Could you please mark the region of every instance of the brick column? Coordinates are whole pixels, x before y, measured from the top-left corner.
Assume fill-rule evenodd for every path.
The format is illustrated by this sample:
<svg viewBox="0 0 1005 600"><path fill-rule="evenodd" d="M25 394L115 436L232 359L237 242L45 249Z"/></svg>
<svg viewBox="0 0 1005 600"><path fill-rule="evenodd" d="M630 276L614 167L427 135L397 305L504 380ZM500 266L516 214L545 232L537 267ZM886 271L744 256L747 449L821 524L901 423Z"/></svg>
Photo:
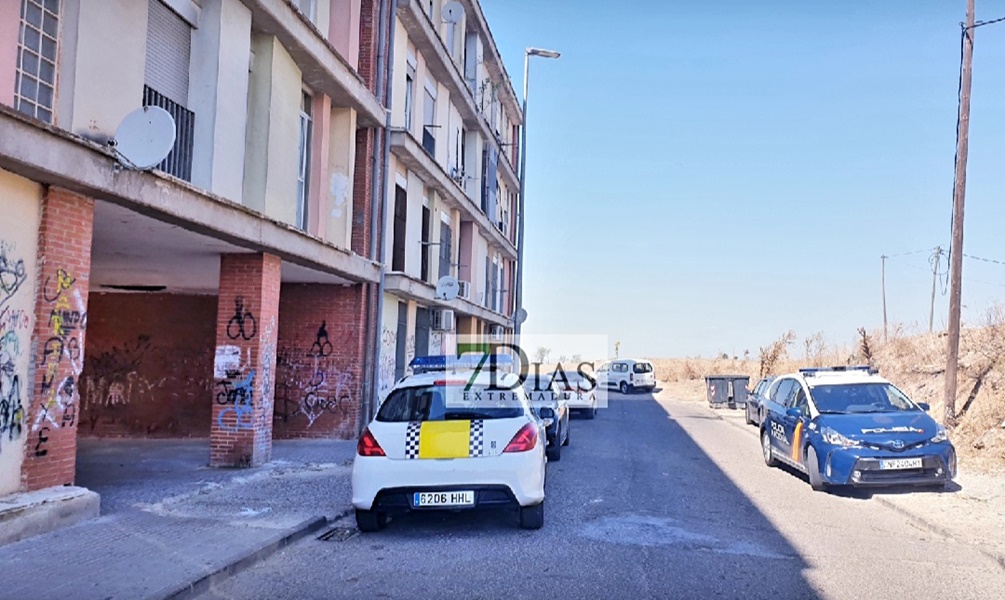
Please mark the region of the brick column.
<svg viewBox="0 0 1005 600"><path fill-rule="evenodd" d="M214 377L216 385L209 401L213 403L211 430L211 467L248 467L261 465L271 460L273 403L275 385L276 347L281 276L281 260L276 256L265 254L230 254L221 256Z"/></svg>
<svg viewBox="0 0 1005 600"><path fill-rule="evenodd" d="M43 197L38 246L38 270L35 309L36 321L33 337L35 350L33 391L25 422L29 432L21 474L22 488L28 491L74 483L79 400L78 381L83 367L94 205L91 199L51 186Z"/></svg>

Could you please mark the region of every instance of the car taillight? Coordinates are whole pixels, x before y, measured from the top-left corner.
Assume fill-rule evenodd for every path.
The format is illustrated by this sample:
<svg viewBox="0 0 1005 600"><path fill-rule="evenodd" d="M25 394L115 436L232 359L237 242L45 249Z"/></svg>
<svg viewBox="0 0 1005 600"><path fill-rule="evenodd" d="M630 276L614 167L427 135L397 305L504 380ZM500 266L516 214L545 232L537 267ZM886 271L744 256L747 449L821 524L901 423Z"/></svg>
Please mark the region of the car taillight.
<svg viewBox="0 0 1005 600"><path fill-rule="evenodd" d="M536 426L531 423L527 423L517 432L504 450L504 453L526 452L534 448L537 444L538 434Z"/></svg>
<svg viewBox="0 0 1005 600"><path fill-rule="evenodd" d="M358 441L357 448L357 454L366 457L382 457L386 456L385 453L369 429L367 427Z"/></svg>

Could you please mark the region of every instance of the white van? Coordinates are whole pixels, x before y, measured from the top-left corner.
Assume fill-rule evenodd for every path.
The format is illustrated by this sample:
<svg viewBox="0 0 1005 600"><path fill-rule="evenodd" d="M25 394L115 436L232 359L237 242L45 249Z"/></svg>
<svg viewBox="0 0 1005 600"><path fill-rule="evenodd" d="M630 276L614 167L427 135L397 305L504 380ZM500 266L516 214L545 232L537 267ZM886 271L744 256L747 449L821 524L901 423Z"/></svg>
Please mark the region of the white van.
<svg viewBox="0 0 1005 600"><path fill-rule="evenodd" d="M637 390L651 391L655 389L656 384L654 368L651 362L643 360L629 359L619 359L601 364L597 372L599 384L616 388L623 394L631 393Z"/></svg>

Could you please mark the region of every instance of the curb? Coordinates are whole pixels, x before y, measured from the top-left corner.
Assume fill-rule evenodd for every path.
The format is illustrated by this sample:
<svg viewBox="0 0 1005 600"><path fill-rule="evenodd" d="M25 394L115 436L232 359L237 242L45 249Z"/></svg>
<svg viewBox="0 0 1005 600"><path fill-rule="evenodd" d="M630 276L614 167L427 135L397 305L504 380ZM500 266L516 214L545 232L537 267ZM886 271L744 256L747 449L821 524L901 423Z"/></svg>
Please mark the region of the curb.
<svg viewBox="0 0 1005 600"><path fill-rule="evenodd" d="M880 495L874 495L870 498L883 506L894 511L907 518L916 525L944 538L972 547L981 554L995 561L1001 568L1005 570L1005 554L990 550L983 546L970 541L948 529L931 522L915 513ZM722 420L744 431L755 431L750 426L739 422L716 415Z"/></svg>
<svg viewBox="0 0 1005 600"><path fill-rule="evenodd" d="M228 564L220 567L208 574L178 587L160 597L166 600L176 600L189 599L200 595L233 576L263 561L279 550L321 529L329 524L329 519L324 516L318 516L309 519L286 531L277 535L270 541L258 548L250 551ZM344 510L333 518L331 523L347 515L350 511Z"/></svg>

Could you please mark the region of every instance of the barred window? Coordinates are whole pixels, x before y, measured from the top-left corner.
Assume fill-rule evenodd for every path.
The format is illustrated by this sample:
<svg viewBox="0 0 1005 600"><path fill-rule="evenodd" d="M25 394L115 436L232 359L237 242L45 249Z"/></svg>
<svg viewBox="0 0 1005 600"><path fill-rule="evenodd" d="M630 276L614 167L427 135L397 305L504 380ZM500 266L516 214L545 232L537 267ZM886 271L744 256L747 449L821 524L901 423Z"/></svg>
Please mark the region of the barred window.
<svg viewBox="0 0 1005 600"><path fill-rule="evenodd" d="M30 116L49 123L53 121L53 111L55 96L57 52L59 25L59 0L21 0L21 15L15 87L15 104L18 110Z"/></svg>

